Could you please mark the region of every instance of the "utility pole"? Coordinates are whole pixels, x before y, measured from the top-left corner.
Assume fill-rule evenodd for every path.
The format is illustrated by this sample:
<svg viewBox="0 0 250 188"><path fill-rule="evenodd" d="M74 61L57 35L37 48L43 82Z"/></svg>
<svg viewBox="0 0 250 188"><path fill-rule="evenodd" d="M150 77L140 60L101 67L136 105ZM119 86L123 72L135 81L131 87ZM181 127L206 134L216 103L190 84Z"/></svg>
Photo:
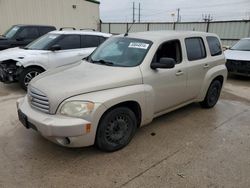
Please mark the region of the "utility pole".
<svg viewBox="0 0 250 188"><path fill-rule="evenodd" d="M141 16L141 4L139 2L139 8L138 21L140 24Z"/></svg>
<svg viewBox="0 0 250 188"><path fill-rule="evenodd" d="M213 17L209 14L204 14L206 15L202 14L202 19L204 22L208 22L208 23L212 21L213 19Z"/></svg>
<svg viewBox="0 0 250 188"><path fill-rule="evenodd" d="M135 20L135 2L133 2L133 21L132 21L134 24Z"/></svg>
<svg viewBox="0 0 250 188"><path fill-rule="evenodd" d="M177 23L180 22L180 8L178 8L177 11Z"/></svg>
<svg viewBox="0 0 250 188"><path fill-rule="evenodd" d="M208 14L203 15L202 13L202 20L203 18L204 22L208 23L207 24L206 32L209 32L209 27L210 23L213 19L211 15L210 14L206 15Z"/></svg>

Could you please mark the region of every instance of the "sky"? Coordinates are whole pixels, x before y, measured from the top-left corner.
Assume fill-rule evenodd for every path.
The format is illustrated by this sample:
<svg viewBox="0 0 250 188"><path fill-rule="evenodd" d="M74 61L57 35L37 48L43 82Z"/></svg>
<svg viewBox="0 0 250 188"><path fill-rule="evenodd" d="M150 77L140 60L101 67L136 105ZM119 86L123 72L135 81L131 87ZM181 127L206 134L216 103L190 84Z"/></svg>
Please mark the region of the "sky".
<svg viewBox="0 0 250 188"><path fill-rule="evenodd" d="M208 15L210 14L214 21L229 20L235 20L250 19L250 0L98 0L101 2L100 7L101 20L104 22L132 22L133 8L133 2L135 2L135 13L136 23L138 20L138 12L139 2L141 5L141 22L171 22L177 19L177 10L179 7L180 11L181 21L202 21L202 15Z"/></svg>

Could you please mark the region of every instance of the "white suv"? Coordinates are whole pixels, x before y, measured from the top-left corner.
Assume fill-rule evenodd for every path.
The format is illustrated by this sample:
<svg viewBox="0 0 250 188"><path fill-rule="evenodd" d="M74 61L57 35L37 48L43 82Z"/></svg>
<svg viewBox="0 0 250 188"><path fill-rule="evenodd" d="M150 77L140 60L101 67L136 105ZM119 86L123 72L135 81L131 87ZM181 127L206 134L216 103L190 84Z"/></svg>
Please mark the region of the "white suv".
<svg viewBox="0 0 250 188"><path fill-rule="evenodd" d="M104 41L112 35L104 33L91 31L54 31L45 35L23 48L14 48L6 50L0 52L0 81L6 83L10 83L19 81L22 87L26 89L30 81L36 76L42 72L49 69L59 67L65 65L71 64L81 60L91 54L95 49L98 46Z"/></svg>

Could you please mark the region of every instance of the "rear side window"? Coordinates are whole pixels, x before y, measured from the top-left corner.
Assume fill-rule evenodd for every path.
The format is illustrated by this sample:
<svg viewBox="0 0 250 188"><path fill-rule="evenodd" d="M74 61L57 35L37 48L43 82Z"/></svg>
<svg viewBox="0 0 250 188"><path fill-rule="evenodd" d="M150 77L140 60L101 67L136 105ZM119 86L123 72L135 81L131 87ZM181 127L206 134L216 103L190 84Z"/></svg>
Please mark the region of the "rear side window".
<svg viewBox="0 0 250 188"><path fill-rule="evenodd" d="M39 28L40 34L40 36L44 35L51 31L56 30L54 28L50 27L41 27Z"/></svg>
<svg viewBox="0 0 250 188"><path fill-rule="evenodd" d="M99 36L89 35L85 35L81 36L81 44L83 48L85 48L96 47L100 45L100 38Z"/></svg>
<svg viewBox="0 0 250 188"><path fill-rule="evenodd" d="M186 49L189 62L190 61L192 61L202 59L206 57L206 53L204 43L202 39L203 38L197 37L193 37L191 38L187 38L185 39Z"/></svg>
<svg viewBox="0 0 250 188"><path fill-rule="evenodd" d="M100 44L101 44L106 40L108 39L104 37L100 37Z"/></svg>
<svg viewBox="0 0 250 188"><path fill-rule="evenodd" d="M66 35L55 44L58 44L61 48L63 50L76 49L80 48L80 35Z"/></svg>
<svg viewBox="0 0 250 188"><path fill-rule="evenodd" d="M217 37L209 36L206 38L208 43L211 55L211 56L215 56L220 55L222 54L222 50L220 42Z"/></svg>

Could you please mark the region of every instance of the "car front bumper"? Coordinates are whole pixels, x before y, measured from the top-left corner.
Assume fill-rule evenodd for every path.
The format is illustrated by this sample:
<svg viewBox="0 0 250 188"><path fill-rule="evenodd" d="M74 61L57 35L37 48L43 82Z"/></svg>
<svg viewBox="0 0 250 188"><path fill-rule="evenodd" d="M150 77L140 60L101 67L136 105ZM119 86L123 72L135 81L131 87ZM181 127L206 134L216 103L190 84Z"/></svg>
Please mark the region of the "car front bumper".
<svg viewBox="0 0 250 188"><path fill-rule="evenodd" d="M17 81L19 75L22 70L22 68L20 67L14 66L10 67L6 67L6 65L5 65L0 62L0 81L6 83L10 83L17 82Z"/></svg>
<svg viewBox="0 0 250 188"><path fill-rule="evenodd" d="M17 106L19 119L26 128L31 128L39 132L42 136L55 143L67 147L78 147L89 146L94 144L93 131L94 131L92 123L83 119L68 117L60 115L52 115L41 112L34 109L29 105L27 97L23 97L17 101Z"/></svg>

